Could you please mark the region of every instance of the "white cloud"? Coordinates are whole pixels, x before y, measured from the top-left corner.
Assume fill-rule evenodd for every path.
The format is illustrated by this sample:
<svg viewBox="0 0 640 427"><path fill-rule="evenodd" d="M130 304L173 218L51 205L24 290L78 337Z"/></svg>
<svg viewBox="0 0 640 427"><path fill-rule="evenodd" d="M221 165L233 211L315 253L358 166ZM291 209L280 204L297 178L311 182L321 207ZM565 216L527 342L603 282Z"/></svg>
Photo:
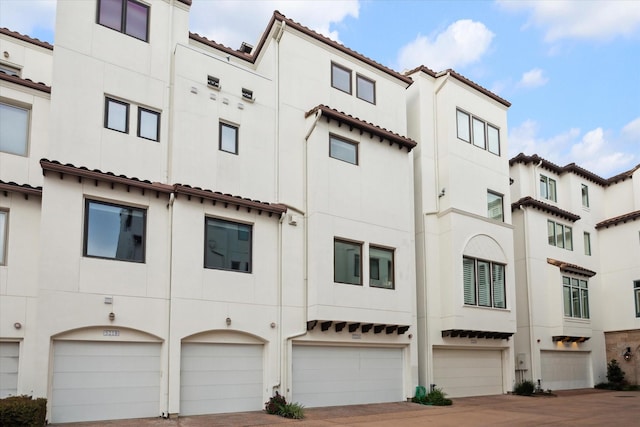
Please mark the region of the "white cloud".
<svg viewBox="0 0 640 427"><path fill-rule="evenodd" d="M583 134L579 129L573 128L554 136L547 138L539 136L539 126L534 120L527 120L519 126L512 128L509 133L509 157L513 156L520 152L530 155L536 154L545 159L562 166L570 163L574 163L605 178L629 169L638 161L638 157L633 150L625 152L624 145L618 144L611 132L605 132L601 127L591 130Z"/></svg>
<svg viewBox="0 0 640 427"><path fill-rule="evenodd" d="M623 127L621 132L624 138L637 143L640 144L640 116Z"/></svg>
<svg viewBox="0 0 640 427"><path fill-rule="evenodd" d="M533 88L543 86L550 80L544 75L544 71L538 68L535 68L531 70L524 73L521 79L518 84L519 87L529 88Z"/></svg>
<svg viewBox="0 0 640 427"><path fill-rule="evenodd" d="M530 16L528 24L545 29L545 41L552 42L566 38L604 40L609 40L619 36L629 36L640 31L640 2L629 0L601 0L583 1L567 0L545 1L517 1L498 0L498 4L508 10L529 12Z"/></svg>
<svg viewBox="0 0 640 427"><path fill-rule="evenodd" d="M406 45L400 50L398 58L398 69L409 69L420 65L424 65L437 71L449 68L459 68L477 62L488 51L494 35L483 23L465 19L457 21L452 24L444 31L433 37L418 35L415 40Z"/></svg>
<svg viewBox="0 0 640 427"><path fill-rule="evenodd" d="M359 14L359 2L355 0L344 1L338 0L312 1L258 1L248 2L231 0L193 0L190 16L190 30L231 48L239 48L242 41L256 45L274 11L277 10L289 18L299 22L317 32L333 39L339 41L338 31L331 29L331 25L342 21L349 16L357 18Z"/></svg>
<svg viewBox="0 0 640 427"><path fill-rule="evenodd" d="M45 39L51 37L53 33L55 25L55 14L56 4L55 0L0 0L0 27L5 27L11 30L33 37ZM51 42L54 40L45 40Z"/></svg>

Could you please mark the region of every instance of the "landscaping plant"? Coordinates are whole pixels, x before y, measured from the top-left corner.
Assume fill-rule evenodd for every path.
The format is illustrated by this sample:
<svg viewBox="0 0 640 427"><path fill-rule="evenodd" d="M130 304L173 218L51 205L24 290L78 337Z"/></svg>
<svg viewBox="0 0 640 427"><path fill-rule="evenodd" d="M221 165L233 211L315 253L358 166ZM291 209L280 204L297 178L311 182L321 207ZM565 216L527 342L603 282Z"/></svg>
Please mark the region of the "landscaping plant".
<svg viewBox="0 0 640 427"><path fill-rule="evenodd" d="M281 395L276 391L275 395L270 398L268 402L265 403L265 411L270 414L278 415L286 418L299 419L304 419L304 407L297 403L287 403L285 397Z"/></svg>
<svg viewBox="0 0 640 427"><path fill-rule="evenodd" d="M447 406L452 405L452 400L447 398L445 393L441 389L437 388L433 388L429 393L424 394L424 387L418 387L417 389L416 396L412 398L413 402L425 405L442 406Z"/></svg>

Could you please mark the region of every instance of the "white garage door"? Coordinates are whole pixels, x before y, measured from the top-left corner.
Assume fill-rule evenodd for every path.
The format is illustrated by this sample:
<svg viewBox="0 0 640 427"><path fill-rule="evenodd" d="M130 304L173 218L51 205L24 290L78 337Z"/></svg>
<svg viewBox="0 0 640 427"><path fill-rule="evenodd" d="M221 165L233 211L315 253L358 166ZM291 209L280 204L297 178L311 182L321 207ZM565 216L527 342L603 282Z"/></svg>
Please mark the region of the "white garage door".
<svg viewBox="0 0 640 427"><path fill-rule="evenodd" d="M586 352L546 351L541 351L541 385L544 389L559 390L566 389L589 388L592 386L591 382L590 353Z"/></svg>
<svg viewBox="0 0 640 427"><path fill-rule="evenodd" d="M182 345L181 368L181 394L180 415L190 415L259 410L263 408L263 346L252 344L222 344L186 343Z"/></svg>
<svg viewBox="0 0 640 427"><path fill-rule="evenodd" d="M19 349L19 343L15 342L0 342L0 399L11 395L15 396L17 393L18 367Z"/></svg>
<svg viewBox="0 0 640 427"><path fill-rule="evenodd" d="M51 422L68 422L150 417L159 416L160 378L160 343L101 342L57 341L54 345L54 359Z"/></svg>
<svg viewBox="0 0 640 427"><path fill-rule="evenodd" d="M444 349L433 349L433 367L434 383L446 393L448 397L458 397L488 395L503 394L503 371L501 350L484 350Z"/></svg>
<svg viewBox="0 0 640 427"><path fill-rule="evenodd" d="M311 407L403 401L404 397L403 388L403 358L402 349L396 348L334 347L306 346L293 346L293 390L292 401Z"/></svg>

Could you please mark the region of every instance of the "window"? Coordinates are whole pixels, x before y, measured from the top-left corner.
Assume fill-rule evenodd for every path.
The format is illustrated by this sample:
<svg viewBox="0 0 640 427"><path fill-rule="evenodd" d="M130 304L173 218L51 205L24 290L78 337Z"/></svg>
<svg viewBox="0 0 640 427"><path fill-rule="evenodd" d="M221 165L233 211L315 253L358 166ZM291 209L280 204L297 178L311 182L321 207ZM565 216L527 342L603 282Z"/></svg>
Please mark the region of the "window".
<svg viewBox="0 0 640 427"><path fill-rule="evenodd" d="M24 156L27 155L29 129L29 110L12 105L0 103L0 151L2 152Z"/></svg>
<svg viewBox="0 0 640 427"><path fill-rule="evenodd" d="M160 113L153 111L140 107L138 107L138 135L139 137L155 141L159 141Z"/></svg>
<svg viewBox="0 0 640 427"><path fill-rule="evenodd" d="M129 104L125 102L106 97L105 100L105 118L104 127L110 129L125 133L128 133L129 129Z"/></svg>
<svg viewBox="0 0 640 427"><path fill-rule="evenodd" d="M7 234L7 224L8 212L0 210L0 265L6 265L6 256Z"/></svg>
<svg viewBox="0 0 640 427"><path fill-rule="evenodd" d="M557 201L556 194L556 182L555 180L544 175L540 175L540 196L545 199L553 201Z"/></svg>
<svg viewBox="0 0 640 427"><path fill-rule="evenodd" d="M375 82L362 76L358 74L356 76L356 96L361 99L371 103L375 104Z"/></svg>
<svg viewBox="0 0 640 427"><path fill-rule="evenodd" d="M588 186L584 184L581 185L582 207L589 207L589 201Z"/></svg>
<svg viewBox="0 0 640 427"><path fill-rule="evenodd" d="M572 239L572 228L568 226L561 224L553 222L555 221L548 220L548 243L553 246L555 246L569 250L573 250Z"/></svg>
<svg viewBox="0 0 640 427"><path fill-rule="evenodd" d="M247 224L237 223L215 218L205 218L205 244L204 267L213 269L232 270L249 273L252 271L252 226Z"/></svg>
<svg viewBox="0 0 640 427"><path fill-rule="evenodd" d="M0 64L0 72L1 72L10 76L13 76L20 77L21 73L21 69L16 67L1 63Z"/></svg>
<svg viewBox="0 0 640 427"><path fill-rule="evenodd" d="M503 210L503 196L494 192L488 191L487 196L488 218L501 221L504 221Z"/></svg>
<svg viewBox="0 0 640 427"><path fill-rule="evenodd" d="M493 154L500 155L500 142L499 129L481 119L471 115L461 110L456 109L457 137L462 140L471 143L480 148L487 150Z"/></svg>
<svg viewBox="0 0 640 427"><path fill-rule="evenodd" d="M90 200L86 200L85 213L84 256L136 262L145 262L146 221L146 210L132 207Z"/></svg>
<svg viewBox="0 0 640 427"><path fill-rule="evenodd" d="M589 319L588 282L585 280L564 276L562 278L563 284L564 315L568 317Z"/></svg>
<svg viewBox="0 0 640 427"><path fill-rule="evenodd" d="M334 282L340 283L360 285L362 284L361 277L361 257L362 245L359 243L350 242L337 239L334 240Z"/></svg>
<svg viewBox="0 0 640 427"><path fill-rule="evenodd" d="M635 282L634 280L634 290L636 317L640 317L640 280L636 280Z"/></svg>
<svg viewBox="0 0 640 427"><path fill-rule="evenodd" d="M505 277L505 265L467 257L463 257L464 304L471 305L499 308L506 308Z"/></svg>
<svg viewBox="0 0 640 427"><path fill-rule="evenodd" d="M208 86L218 90L222 87L220 87L220 82L219 78L209 75L208 74L207 81Z"/></svg>
<svg viewBox="0 0 640 427"><path fill-rule="evenodd" d="M149 6L133 0L99 0L97 22L102 25L144 41L148 41L149 15Z"/></svg>
<svg viewBox="0 0 640 427"><path fill-rule="evenodd" d="M394 289L394 250L370 246L369 251L370 283L370 287L376 287L390 289Z"/></svg>
<svg viewBox="0 0 640 427"><path fill-rule="evenodd" d="M333 135L330 135L330 157L344 161L353 164L358 164L358 144L344 140Z"/></svg>
<svg viewBox="0 0 640 427"><path fill-rule="evenodd" d="M338 65L332 62L331 67L331 73L332 87L340 90L350 94L352 93L351 86L351 70Z"/></svg>
<svg viewBox="0 0 640 427"><path fill-rule="evenodd" d="M219 127L219 150L235 154L238 154L238 127L226 123L220 122Z"/></svg>
<svg viewBox="0 0 640 427"><path fill-rule="evenodd" d="M592 254L591 251L591 246L590 235L588 232L584 232L584 236L583 234L584 240L584 253L589 256Z"/></svg>
<svg viewBox="0 0 640 427"><path fill-rule="evenodd" d="M242 88L242 98L248 101L252 102L254 101L253 92L253 91L248 89Z"/></svg>

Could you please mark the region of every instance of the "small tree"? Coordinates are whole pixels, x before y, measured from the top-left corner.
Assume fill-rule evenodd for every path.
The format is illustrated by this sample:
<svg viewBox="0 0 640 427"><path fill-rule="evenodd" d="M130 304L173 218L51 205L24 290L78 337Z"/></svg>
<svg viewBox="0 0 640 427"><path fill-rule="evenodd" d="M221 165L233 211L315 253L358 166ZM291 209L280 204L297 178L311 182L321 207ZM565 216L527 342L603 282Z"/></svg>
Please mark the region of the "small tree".
<svg viewBox="0 0 640 427"><path fill-rule="evenodd" d="M623 385L625 381L624 379L625 373L620 367L615 359L612 359L607 365L607 378L610 383L616 385Z"/></svg>

